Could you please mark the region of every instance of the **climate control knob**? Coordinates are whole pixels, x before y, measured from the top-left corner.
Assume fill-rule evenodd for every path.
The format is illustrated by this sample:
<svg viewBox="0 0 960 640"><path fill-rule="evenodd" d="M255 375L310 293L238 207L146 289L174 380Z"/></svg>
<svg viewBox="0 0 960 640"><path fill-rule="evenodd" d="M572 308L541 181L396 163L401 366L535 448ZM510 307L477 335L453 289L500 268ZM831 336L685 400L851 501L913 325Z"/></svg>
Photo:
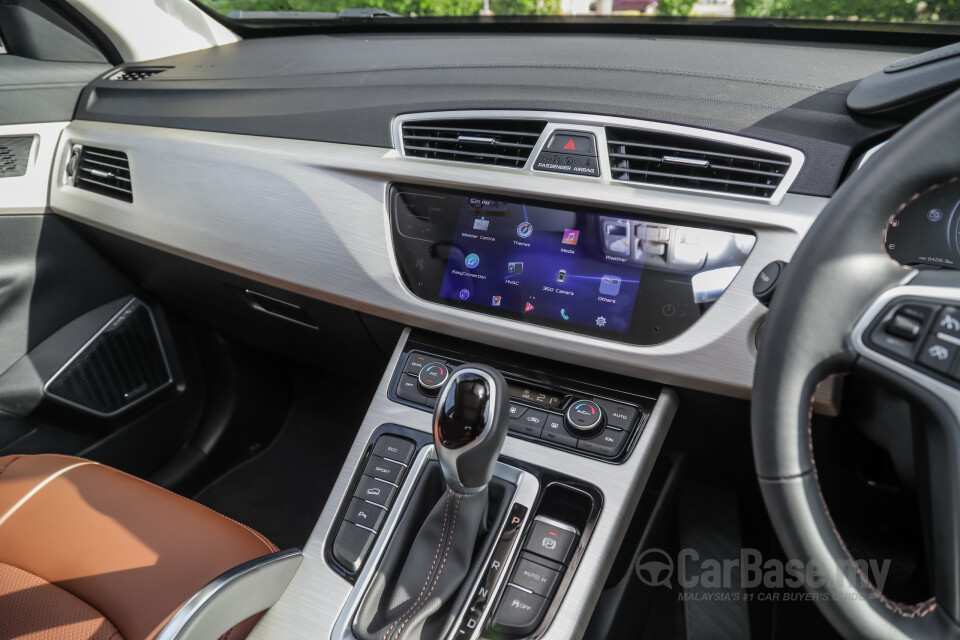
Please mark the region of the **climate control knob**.
<svg viewBox="0 0 960 640"><path fill-rule="evenodd" d="M426 364L422 367L418 375L418 381L421 391L427 395L434 396L446 382L449 377L449 369L447 365L439 362L434 362Z"/></svg>
<svg viewBox="0 0 960 640"><path fill-rule="evenodd" d="M575 400L568 409L565 416L567 429L578 438L591 438L602 432L605 426L603 411L596 403L588 400Z"/></svg>

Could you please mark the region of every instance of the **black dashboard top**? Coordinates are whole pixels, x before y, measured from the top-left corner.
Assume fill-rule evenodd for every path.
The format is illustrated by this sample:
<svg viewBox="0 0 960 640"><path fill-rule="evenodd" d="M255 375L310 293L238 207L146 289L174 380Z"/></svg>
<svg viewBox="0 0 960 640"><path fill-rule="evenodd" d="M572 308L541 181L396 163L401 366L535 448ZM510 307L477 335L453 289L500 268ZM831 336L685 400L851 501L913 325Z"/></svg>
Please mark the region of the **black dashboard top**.
<svg viewBox="0 0 960 640"><path fill-rule="evenodd" d="M83 93L75 116L80 119L387 147L391 146L390 122L397 114L460 109L514 109L563 111L655 120L734 133L801 149L809 159L790 191L828 197L835 189L851 157L883 139L898 124L877 119L854 118L846 109L846 97L859 79L919 50L907 48L692 38L612 35L340 34L255 39L149 62L170 69L138 82L94 81Z"/></svg>

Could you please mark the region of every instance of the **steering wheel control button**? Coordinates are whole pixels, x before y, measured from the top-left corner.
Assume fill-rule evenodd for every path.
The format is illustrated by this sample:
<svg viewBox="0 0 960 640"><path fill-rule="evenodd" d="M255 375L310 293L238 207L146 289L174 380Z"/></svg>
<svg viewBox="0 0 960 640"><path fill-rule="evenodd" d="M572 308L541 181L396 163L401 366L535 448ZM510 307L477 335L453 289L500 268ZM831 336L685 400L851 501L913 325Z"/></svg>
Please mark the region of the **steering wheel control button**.
<svg viewBox="0 0 960 640"><path fill-rule="evenodd" d="M398 488L387 482L383 482L372 477L365 475L361 478L353 497L364 500L389 509L391 505Z"/></svg>
<svg viewBox="0 0 960 640"><path fill-rule="evenodd" d="M572 434L582 438L589 438L601 432L604 425L604 418L602 409L597 403L587 400L575 400L566 411L566 423Z"/></svg>
<svg viewBox="0 0 960 640"><path fill-rule="evenodd" d="M515 636L528 636L536 630L546 613L549 603L548 599L513 585L508 585L504 591L493 620L494 629L504 634Z"/></svg>
<svg viewBox="0 0 960 640"><path fill-rule="evenodd" d="M560 572L540 565L526 558L520 558L511 576L509 583L527 590L546 598L551 598L559 581Z"/></svg>
<svg viewBox="0 0 960 640"><path fill-rule="evenodd" d="M577 529L568 524L542 516L538 516L535 521L525 545L524 550L565 566L572 555L579 533Z"/></svg>
<svg viewBox="0 0 960 640"><path fill-rule="evenodd" d="M387 511L382 507L354 498L352 500L344 519L349 522L366 527L375 531L379 531L380 526L385 518Z"/></svg>
<svg viewBox="0 0 960 640"><path fill-rule="evenodd" d="M596 147L594 135L582 132L562 131L556 131L551 137L544 150L563 154L596 156Z"/></svg>
<svg viewBox="0 0 960 640"><path fill-rule="evenodd" d="M426 395L435 395L445 383L449 377L450 370L446 364L436 362L426 363L418 375L420 390Z"/></svg>
<svg viewBox="0 0 960 640"><path fill-rule="evenodd" d="M612 457L617 455L621 452L630 432L611 428L607 428L598 436L588 440L580 439L577 445L578 449L603 456Z"/></svg>
<svg viewBox="0 0 960 640"><path fill-rule="evenodd" d="M398 485L402 478L405 468L402 464L384 459L377 456L371 456L364 470L364 475L382 480Z"/></svg>
<svg viewBox="0 0 960 640"><path fill-rule="evenodd" d="M770 263L762 269L755 279L753 286L753 293L759 302L765 306L769 306L774 294L777 284L785 269L786 263L782 261L775 261Z"/></svg>
<svg viewBox="0 0 960 640"><path fill-rule="evenodd" d="M942 373L948 373L960 347L956 343L942 339L936 335L931 335L924 344L917 358L918 363L924 366Z"/></svg>
<svg viewBox="0 0 960 640"><path fill-rule="evenodd" d="M605 417L607 426L614 427L618 429L630 429L636 422L639 412L636 408L629 405L614 402L606 400L597 399L596 402L602 409Z"/></svg>
<svg viewBox="0 0 960 640"><path fill-rule="evenodd" d="M413 374L417 376L425 365L433 361L433 359L423 354L412 352L408 357L406 364L404 368L404 372Z"/></svg>
<svg viewBox="0 0 960 640"><path fill-rule="evenodd" d="M870 335L870 341L876 349L904 358L912 360L917 352L920 340L939 311L939 307L920 304L901 304L885 316L885 320L874 328Z"/></svg>
<svg viewBox="0 0 960 640"><path fill-rule="evenodd" d="M960 344L960 310L953 307L946 307L939 314L933 328L933 332L942 339L950 341L950 337L954 339Z"/></svg>
<svg viewBox="0 0 960 640"><path fill-rule="evenodd" d="M415 449L415 445L411 442L401 438L390 436L381 436L376 442L372 452L373 455L408 465L413 457Z"/></svg>
<svg viewBox="0 0 960 640"><path fill-rule="evenodd" d="M419 383L417 377L411 374L403 374L397 386L397 396L405 400L422 405L426 405L426 397L420 391Z"/></svg>
<svg viewBox="0 0 960 640"><path fill-rule="evenodd" d="M356 573L372 547L376 534L357 525L349 522L343 522L340 527L333 546L333 557L346 569L352 573Z"/></svg>
<svg viewBox="0 0 960 640"><path fill-rule="evenodd" d="M572 437L564 426L562 417L558 415L549 414L546 423L541 434L541 438L550 442L560 445L571 447L576 447L578 438Z"/></svg>

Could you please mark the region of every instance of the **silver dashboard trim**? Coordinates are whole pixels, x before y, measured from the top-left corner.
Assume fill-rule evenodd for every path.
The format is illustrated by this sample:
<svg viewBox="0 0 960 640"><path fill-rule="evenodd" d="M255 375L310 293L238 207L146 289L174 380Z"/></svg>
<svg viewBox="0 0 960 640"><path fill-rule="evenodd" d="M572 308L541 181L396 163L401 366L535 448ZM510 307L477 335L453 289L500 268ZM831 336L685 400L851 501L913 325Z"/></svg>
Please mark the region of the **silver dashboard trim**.
<svg viewBox="0 0 960 640"><path fill-rule="evenodd" d="M126 203L73 187L58 178L50 189L51 208L57 213L120 236L234 274L359 311L494 346L635 377L727 395L749 397L755 361L755 334L767 310L751 294L753 279L772 260L788 260L826 202L825 198L787 194L780 206L687 193L647 189L559 175L453 163L408 161L392 149L74 120L63 133L56 160L55 176L62 176L71 144L87 144L125 151L139 176L136 202ZM469 312L421 300L404 288L394 259L386 197L389 185L396 182L500 193L644 213L670 220L751 230L757 237L756 245L736 278L700 321L680 336L661 344L641 347Z"/></svg>
<svg viewBox="0 0 960 640"><path fill-rule="evenodd" d="M629 457L621 464L616 465L547 447L508 435L502 451L502 456L589 480L603 493L604 503L592 535L556 616L544 636L543 640L569 640L582 637L587 625L589 612L593 610L630 520L624 515L634 512L677 408L677 395L672 389L664 388ZM374 431L384 423L398 424L430 434L432 414L389 400L387 393L410 331L406 329L394 352L320 517L304 549L304 561L284 595L266 614L250 635L250 640L317 640L331 638L335 624L352 593L352 585L327 565L324 553L327 537L336 532L335 519L347 494L353 477Z"/></svg>
<svg viewBox="0 0 960 640"><path fill-rule="evenodd" d="M634 188L705 194L716 197L759 202L774 205L781 203L805 162L805 155L798 149L752 138L705 129L659 122L608 116L532 110L460 110L402 114L393 119L392 128L395 149L400 156L411 161L447 164L470 164L458 161L428 159L405 155L402 131L403 124L427 120L462 119L501 119L545 121L546 125L523 168L507 168L503 170L554 174L534 170L536 158L556 130L574 130L595 135L600 173L599 177L577 176L564 176L580 180L598 181L604 184L616 184ZM746 148L784 155L790 158L791 164L772 196L768 198L739 195L707 190L614 180L608 156L606 126L672 134L740 146ZM694 162L680 158L685 163Z"/></svg>

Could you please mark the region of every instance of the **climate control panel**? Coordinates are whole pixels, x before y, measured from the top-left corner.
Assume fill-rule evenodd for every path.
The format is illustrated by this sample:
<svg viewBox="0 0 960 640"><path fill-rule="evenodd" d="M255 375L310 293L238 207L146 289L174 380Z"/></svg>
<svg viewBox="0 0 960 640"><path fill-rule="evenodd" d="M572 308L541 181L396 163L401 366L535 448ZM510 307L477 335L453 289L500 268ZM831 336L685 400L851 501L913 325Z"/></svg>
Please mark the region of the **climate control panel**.
<svg viewBox="0 0 960 640"><path fill-rule="evenodd" d="M564 384L558 385L535 382L501 369L508 382L510 397L510 435L544 443L554 447L575 451L580 454L612 461L620 460L627 455L649 412L642 402L601 395L594 390L571 388ZM402 357L390 392L393 399L426 410L435 408L439 391L449 376L450 371L463 362L458 359L413 349Z"/></svg>

